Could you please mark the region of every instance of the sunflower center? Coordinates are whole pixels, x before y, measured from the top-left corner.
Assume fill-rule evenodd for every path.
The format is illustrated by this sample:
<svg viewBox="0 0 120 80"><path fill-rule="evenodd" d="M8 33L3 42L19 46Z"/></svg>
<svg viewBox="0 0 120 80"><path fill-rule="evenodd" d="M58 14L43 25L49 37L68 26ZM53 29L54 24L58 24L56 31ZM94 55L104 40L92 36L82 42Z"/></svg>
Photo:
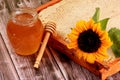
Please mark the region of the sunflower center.
<svg viewBox="0 0 120 80"><path fill-rule="evenodd" d="M88 30L83 32L79 34L78 41L78 46L82 51L90 53L95 52L96 52L101 45L101 41L98 34L95 32L94 33L92 29L88 29Z"/></svg>

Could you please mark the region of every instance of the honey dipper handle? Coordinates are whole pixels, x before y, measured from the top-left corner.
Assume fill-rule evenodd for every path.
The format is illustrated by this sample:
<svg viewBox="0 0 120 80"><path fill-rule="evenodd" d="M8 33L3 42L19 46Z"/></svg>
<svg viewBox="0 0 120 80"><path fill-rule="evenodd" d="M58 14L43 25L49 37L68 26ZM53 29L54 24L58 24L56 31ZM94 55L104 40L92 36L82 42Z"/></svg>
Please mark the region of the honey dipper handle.
<svg viewBox="0 0 120 80"><path fill-rule="evenodd" d="M41 60L45 49L49 38L51 33L50 32L46 32L45 38L44 39L40 50L37 57L36 61L34 65L35 68L38 68L39 66L39 64Z"/></svg>
<svg viewBox="0 0 120 80"><path fill-rule="evenodd" d="M34 68L38 68L43 55L45 49L49 38L52 33L53 35L53 33L56 29L56 24L53 22L49 22L45 25L45 29L46 33L42 44L40 49L38 53L38 55L35 62L34 67Z"/></svg>

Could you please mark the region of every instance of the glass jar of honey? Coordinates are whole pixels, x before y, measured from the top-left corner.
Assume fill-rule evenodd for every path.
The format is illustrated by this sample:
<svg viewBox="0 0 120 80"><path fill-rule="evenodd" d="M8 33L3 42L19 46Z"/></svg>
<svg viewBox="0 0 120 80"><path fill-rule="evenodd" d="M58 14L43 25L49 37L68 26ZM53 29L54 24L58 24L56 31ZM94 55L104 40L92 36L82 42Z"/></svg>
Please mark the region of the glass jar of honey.
<svg viewBox="0 0 120 80"><path fill-rule="evenodd" d="M38 16L36 10L29 8L18 8L20 9L15 9L17 10L13 11L10 19L8 22L7 27L7 34L9 39L11 43L13 48L17 54L24 55L30 55L36 53L38 50L39 49L43 34L44 30L43 26L41 22L38 18Z"/></svg>

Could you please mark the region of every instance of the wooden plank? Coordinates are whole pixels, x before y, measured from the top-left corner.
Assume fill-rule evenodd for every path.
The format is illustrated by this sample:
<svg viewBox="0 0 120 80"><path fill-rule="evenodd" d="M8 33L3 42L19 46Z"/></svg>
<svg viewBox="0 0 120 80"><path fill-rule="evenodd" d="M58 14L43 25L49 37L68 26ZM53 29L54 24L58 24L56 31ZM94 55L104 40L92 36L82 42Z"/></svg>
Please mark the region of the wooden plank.
<svg viewBox="0 0 120 80"><path fill-rule="evenodd" d="M37 55L25 56L21 56L14 54L16 53L10 53L10 55L12 54L13 57L12 58L13 61L19 76L20 76L20 80L50 80L48 79L55 80L64 80L62 76L60 71L59 70L59 69L54 61L50 55L51 54L47 51L44 55L41 62L40 68L37 70L34 69L33 66L36 56Z"/></svg>
<svg viewBox="0 0 120 80"><path fill-rule="evenodd" d="M5 45L2 37L0 33L0 66L1 64L0 69L0 73L1 77L0 75L1 79L0 80L5 80L3 79L8 80L15 80L13 79L18 80L19 80L19 77L15 68L11 59L9 55L9 53L6 47L6 45ZM12 75L11 76L11 74L12 74Z"/></svg>
<svg viewBox="0 0 120 80"><path fill-rule="evenodd" d="M54 49L50 48L51 52L55 59L58 65L66 80L100 80L100 78L96 76L92 73L87 70L81 66L77 64L68 58L67 56L60 52L55 51Z"/></svg>
<svg viewBox="0 0 120 80"><path fill-rule="evenodd" d="M0 72L0 80L5 80L5 78L3 72Z"/></svg>
<svg viewBox="0 0 120 80"><path fill-rule="evenodd" d="M57 53L50 47L49 48L49 49L51 53L59 67L61 72L63 75L65 79L66 80L68 80L68 75L64 67L63 66L61 61L60 60L59 56L55 54Z"/></svg>

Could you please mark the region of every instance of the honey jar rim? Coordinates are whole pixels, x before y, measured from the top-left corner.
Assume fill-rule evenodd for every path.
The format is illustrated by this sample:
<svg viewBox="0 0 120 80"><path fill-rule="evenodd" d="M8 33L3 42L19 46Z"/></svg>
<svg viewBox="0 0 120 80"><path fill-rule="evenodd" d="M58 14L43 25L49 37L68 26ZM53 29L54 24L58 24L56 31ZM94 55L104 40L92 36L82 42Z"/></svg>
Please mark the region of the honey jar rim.
<svg viewBox="0 0 120 80"><path fill-rule="evenodd" d="M12 21L18 24L26 26L27 25L31 25L36 22L38 15L36 10L32 8L27 8L29 7L25 8L16 8L12 11L11 16ZM32 18L27 19L30 20L26 23L21 23L16 21L18 20L14 17L17 15L22 14L25 13L27 13L33 16L32 17Z"/></svg>

